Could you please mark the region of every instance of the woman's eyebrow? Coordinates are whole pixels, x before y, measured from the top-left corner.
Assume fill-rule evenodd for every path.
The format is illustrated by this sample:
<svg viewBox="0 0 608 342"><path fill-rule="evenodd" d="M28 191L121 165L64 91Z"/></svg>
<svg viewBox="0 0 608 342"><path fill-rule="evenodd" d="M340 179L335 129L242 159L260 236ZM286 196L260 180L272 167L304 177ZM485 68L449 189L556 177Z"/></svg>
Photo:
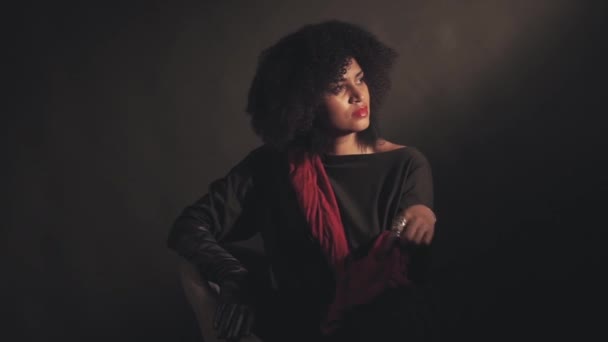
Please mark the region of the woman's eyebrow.
<svg viewBox="0 0 608 342"><path fill-rule="evenodd" d="M363 74L364 73L363 70L360 70L355 76L355 78L357 78ZM346 81L346 79L343 75L337 82L341 82Z"/></svg>

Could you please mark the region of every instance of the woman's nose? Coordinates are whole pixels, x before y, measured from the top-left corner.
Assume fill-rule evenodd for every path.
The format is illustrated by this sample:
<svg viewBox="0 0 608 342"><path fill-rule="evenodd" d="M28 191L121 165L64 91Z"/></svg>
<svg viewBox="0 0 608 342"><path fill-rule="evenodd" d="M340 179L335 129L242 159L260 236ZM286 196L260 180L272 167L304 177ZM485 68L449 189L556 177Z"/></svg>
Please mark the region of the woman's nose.
<svg viewBox="0 0 608 342"><path fill-rule="evenodd" d="M349 103L361 102L362 101L363 93L360 91L356 89L354 89L351 91L351 95L349 99Z"/></svg>

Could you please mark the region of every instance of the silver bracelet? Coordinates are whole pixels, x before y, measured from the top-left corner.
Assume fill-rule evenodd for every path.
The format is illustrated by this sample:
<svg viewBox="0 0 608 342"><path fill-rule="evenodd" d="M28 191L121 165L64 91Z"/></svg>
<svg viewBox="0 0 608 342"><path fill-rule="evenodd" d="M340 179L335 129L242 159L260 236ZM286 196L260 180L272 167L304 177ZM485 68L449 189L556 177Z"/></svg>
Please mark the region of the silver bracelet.
<svg viewBox="0 0 608 342"><path fill-rule="evenodd" d="M404 216L400 215L398 215L393 221L391 228L391 232L397 237L400 237L408 221L407 220Z"/></svg>

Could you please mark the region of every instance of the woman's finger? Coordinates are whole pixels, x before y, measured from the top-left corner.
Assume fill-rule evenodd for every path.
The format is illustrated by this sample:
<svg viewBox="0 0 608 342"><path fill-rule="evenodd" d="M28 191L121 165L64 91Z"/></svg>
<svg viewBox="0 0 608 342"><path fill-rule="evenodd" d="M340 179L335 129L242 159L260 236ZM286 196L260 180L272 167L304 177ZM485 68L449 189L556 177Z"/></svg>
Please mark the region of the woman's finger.
<svg viewBox="0 0 608 342"><path fill-rule="evenodd" d="M422 242L425 235L429 229L429 225L427 224L422 223L416 231L414 237L413 236L413 240L416 244L420 244Z"/></svg>
<svg viewBox="0 0 608 342"><path fill-rule="evenodd" d="M424 239L424 243L428 245L430 244L433 238L434 234L434 226L431 226L431 230L430 228L426 233L425 231Z"/></svg>
<svg viewBox="0 0 608 342"><path fill-rule="evenodd" d="M420 225L420 221L414 218L413 218L408 221L408 222L405 228L404 235L403 233L404 238L408 241L412 241L414 238Z"/></svg>

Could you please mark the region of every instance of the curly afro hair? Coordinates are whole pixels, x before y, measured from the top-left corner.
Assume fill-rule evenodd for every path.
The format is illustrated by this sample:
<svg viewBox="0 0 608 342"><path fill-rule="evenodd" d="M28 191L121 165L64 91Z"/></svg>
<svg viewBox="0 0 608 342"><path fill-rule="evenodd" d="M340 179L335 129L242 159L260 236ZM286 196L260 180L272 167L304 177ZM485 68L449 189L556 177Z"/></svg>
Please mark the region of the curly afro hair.
<svg viewBox="0 0 608 342"><path fill-rule="evenodd" d="M397 55L395 51L381 42L370 32L354 24L333 20L311 25L307 25L281 39L275 44L263 50L259 57L257 69L249 91L246 111L251 117L251 123L255 132L266 143L281 150L296 145L303 146L313 151L320 152L328 141L321 127L321 117L326 112L322 104L322 96L327 90L330 84L337 81L345 74L351 58L355 58L364 71L366 80L370 93L370 104L375 113L390 87L389 72ZM369 127L358 135L359 144L373 145L379 137L377 115L371 115Z"/></svg>

